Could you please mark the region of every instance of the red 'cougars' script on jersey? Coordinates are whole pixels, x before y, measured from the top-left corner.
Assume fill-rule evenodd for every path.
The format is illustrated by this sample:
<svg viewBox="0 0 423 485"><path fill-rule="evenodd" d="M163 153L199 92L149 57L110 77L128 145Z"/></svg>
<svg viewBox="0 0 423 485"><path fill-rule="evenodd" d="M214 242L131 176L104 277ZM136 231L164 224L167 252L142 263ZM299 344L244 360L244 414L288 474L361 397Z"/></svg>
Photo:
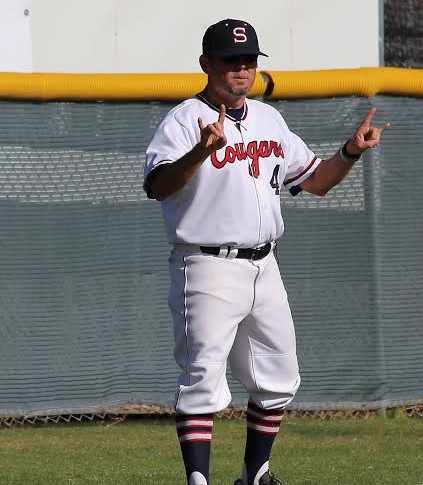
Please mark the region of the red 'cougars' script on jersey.
<svg viewBox="0 0 423 485"><path fill-rule="evenodd" d="M248 157L252 160L251 167L252 175L256 178L260 175L259 164L259 158L269 158L272 154L276 157L280 157L284 158L284 153L281 144L275 141L260 141L260 143L253 141L248 144L246 150L244 144L245 143L237 143L233 146L226 146L224 159L220 160L218 159L216 151L211 154L211 161L214 166L219 169L224 167L228 162L233 163L237 160L244 160Z"/></svg>

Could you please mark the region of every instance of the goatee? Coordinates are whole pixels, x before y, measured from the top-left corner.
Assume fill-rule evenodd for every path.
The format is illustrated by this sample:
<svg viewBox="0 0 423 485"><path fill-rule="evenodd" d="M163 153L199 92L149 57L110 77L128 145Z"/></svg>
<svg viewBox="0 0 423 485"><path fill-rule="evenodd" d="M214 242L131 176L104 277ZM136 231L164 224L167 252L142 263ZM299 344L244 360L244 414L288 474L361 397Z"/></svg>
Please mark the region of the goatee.
<svg viewBox="0 0 423 485"><path fill-rule="evenodd" d="M231 87L227 90L229 94L230 94L237 97L242 97L246 96L249 92L250 90L249 88L239 89Z"/></svg>

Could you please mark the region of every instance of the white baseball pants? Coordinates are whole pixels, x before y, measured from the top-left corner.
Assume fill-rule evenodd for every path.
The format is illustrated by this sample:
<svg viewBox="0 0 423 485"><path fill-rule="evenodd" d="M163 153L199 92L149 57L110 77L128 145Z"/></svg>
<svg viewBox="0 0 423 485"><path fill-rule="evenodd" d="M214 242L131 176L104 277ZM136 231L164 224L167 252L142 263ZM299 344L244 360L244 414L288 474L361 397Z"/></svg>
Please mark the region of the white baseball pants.
<svg viewBox="0 0 423 485"><path fill-rule="evenodd" d="M229 359L233 375L245 388L255 403L266 409L279 408L292 402L300 383L297 359L294 327L286 293L273 252L261 260L232 259L202 254L198 246L176 245L171 254L170 261L171 288L169 294L169 304L174 322L175 344L175 359L181 370L174 406L177 412L183 414L195 414L212 413L222 410L230 404L231 396L226 377L226 366Z"/></svg>

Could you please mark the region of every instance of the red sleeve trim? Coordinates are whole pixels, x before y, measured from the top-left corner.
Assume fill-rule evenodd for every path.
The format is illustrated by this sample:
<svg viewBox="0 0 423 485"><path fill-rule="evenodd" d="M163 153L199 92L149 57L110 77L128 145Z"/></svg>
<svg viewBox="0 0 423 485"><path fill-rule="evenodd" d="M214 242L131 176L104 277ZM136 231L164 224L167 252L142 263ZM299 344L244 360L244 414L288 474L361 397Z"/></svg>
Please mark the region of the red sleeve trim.
<svg viewBox="0 0 423 485"><path fill-rule="evenodd" d="M307 167L299 174L296 176L292 178L285 181L284 184L285 185L289 184L295 181L300 178L306 173L307 173L317 159L317 157L314 157Z"/></svg>

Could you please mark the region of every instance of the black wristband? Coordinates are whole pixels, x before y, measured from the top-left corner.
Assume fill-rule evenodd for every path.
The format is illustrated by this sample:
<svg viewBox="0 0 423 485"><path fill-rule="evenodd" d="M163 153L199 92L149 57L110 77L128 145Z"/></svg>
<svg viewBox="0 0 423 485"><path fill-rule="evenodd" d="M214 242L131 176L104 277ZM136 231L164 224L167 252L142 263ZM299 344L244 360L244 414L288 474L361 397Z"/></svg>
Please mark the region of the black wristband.
<svg viewBox="0 0 423 485"><path fill-rule="evenodd" d="M361 154L357 155L350 154L347 149L347 145L350 140L347 140L343 146L339 151L340 156L343 161L347 163L354 163L358 161L361 157Z"/></svg>

